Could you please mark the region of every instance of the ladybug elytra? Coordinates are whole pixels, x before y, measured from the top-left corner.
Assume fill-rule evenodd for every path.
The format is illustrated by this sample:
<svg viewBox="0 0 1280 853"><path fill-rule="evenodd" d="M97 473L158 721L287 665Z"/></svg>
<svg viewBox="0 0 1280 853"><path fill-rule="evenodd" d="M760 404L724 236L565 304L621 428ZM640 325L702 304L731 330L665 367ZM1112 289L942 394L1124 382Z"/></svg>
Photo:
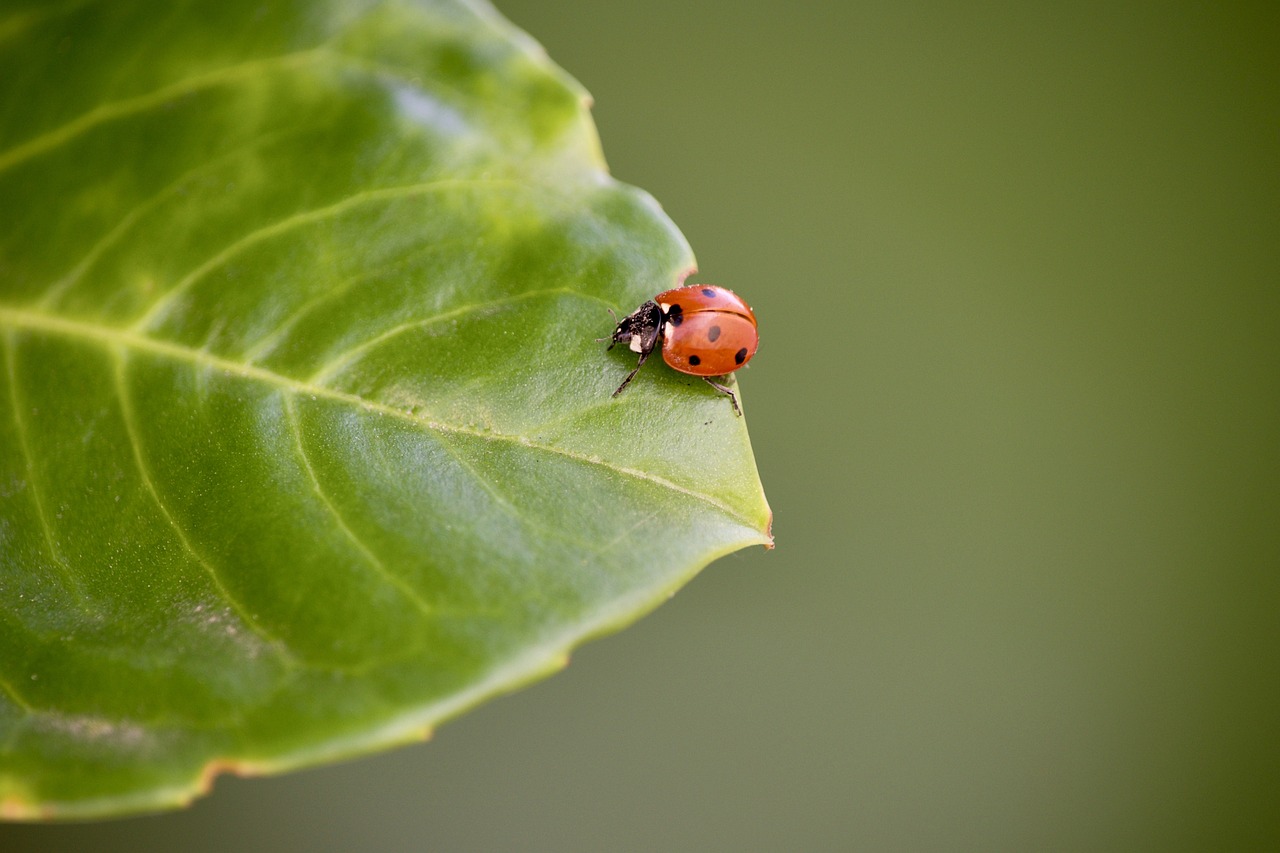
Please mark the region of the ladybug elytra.
<svg viewBox="0 0 1280 853"><path fill-rule="evenodd" d="M626 343L631 350L639 354L639 362L614 393L613 397L622 392L661 341L663 360L675 370L702 378L715 389L729 396L736 414L742 415L735 394L729 388L712 381L712 377L727 375L744 366L756 352L759 342L756 319L750 307L732 291L713 285L695 284L668 290L647 301L617 324L608 349L619 343Z"/></svg>

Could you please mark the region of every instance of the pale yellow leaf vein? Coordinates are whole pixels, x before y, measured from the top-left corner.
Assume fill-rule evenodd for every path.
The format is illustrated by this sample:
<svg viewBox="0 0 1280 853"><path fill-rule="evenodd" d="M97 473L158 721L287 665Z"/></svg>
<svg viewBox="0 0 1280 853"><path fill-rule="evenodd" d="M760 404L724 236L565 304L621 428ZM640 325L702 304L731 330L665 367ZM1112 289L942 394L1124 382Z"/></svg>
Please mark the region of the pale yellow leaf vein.
<svg viewBox="0 0 1280 853"><path fill-rule="evenodd" d="M558 287L530 291L476 303L470 303L420 319L399 324L334 356L319 367L307 381L314 384L322 385L364 354L373 349L402 334L487 309L500 307L537 297L560 294L601 301L595 297L573 291L565 287Z"/></svg>
<svg viewBox="0 0 1280 853"><path fill-rule="evenodd" d="M539 443L524 435L505 434L443 422L422 413L411 412L330 388L290 378L260 367L237 362L185 346L148 337L132 330L58 317L30 310L0 307L0 325L25 329L113 346L120 346L287 390L295 394L312 396L409 423L434 432L471 436L482 440L514 444L539 452L556 455L608 471L619 476L646 482L665 490L685 496L714 508L723 514L753 529L755 524L737 510L714 497L649 472L617 464L599 457Z"/></svg>
<svg viewBox="0 0 1280 853"><path fill-rule="evenodd" d="M12 701L15 705L28 715L38 713L37 709L28 702L16 689L10 682L3 678L0 678L0 688Z"/></svg>
<svg viewBox="0 0 1280 853"><path fill-rule="evenodd" d="M72 590L83 603L85 599L83 590L60 553L55 541L54 533L48 519L29 441L27 425L22 413L23 406L18 395L18 379L16 367L16 347L13 330L4 335L6 368L8 379L10 402L15 424L19 447L27 473L27 483L48 550L54 564L70 585Z"/></svg>
<svg viewBox="0 0 1280 853"><path fill-rule="evenodd" d="M293 135L300 132L294 129L289 131L279 131L266 134L183 173L152 196L140 202L120 218L115 225L96 242L67 274L47 288L36 307L47 309L62 294L75 285L101 256L118 243L137 223L140 219L189 186L196 177L216 169L274 141Z"/></svg>
<svg viewBox="0 0 1280 853"><path fill-rule="evenodd" d="M476 179L448 179L358 192L326 206L293 214L257 228L240 237L184 275L172 288L155 300L131 326L131 331L143 332L158 318L162 317L178 297L185 293L194 283L238 254L255 245L300 227L336 216L360 205L408 198L414 195L472 186L496 186L516 183L508 180Z"/></svg>
<svg viewBox="0 0 1280 853"><path fill-rule="evenodd" d="M382 580L397 590L425 615L432 615L433 607L419 595L417 591L402 578L390 571L384 563L347 523L345 519L329 498L318 478L306 450L292 395L283 395L287 423L294 439L296 452L307 474L314 492L338 527L361 554Z"/></svg>
<svg viewBox="0 0 1280 853"><path fill-rule="evenodd" d="M113 375L123 421L135 464L147 492L189 557L205 571L219 594L251 631L255 633L287 663L293 665L297 662L282 640L272 634L254 620L223 582L217 570L210 561L198 552L181 526L168 510L157 489L143 454L141 437L137 428L137 420L125 373L127 358L124 347L119 345L111 348L115 364Z"/></svg>
<svg viewBox="0 0 1280 853"><path fill-rule="evenodd" d="M598 546L598 554L603 555L615 548L641 528L654 522L658 519L658 513L654 512L642 517L629 527L621 532L608 542L602 546Z"/></svg>
<svg viewBox="0 0 1280 853"><path fill-rule="evenodd" d="M150 92L96 106L71 121L0 153L0 172L55 148L96 127L116 119L145 112L178 98L206 89L251 78L273 68L281 69L308 64L324 56L323 49L313 48L308 50L249 61L225 67L184 79Z"/></svg>
<svg viewBox="0 0 1280 853"><path fill-rule="evenodd" d="M251 363L258 361L265 355L273 350L306 315L323 305L341 297L363 282L376 278L391 270L407 267L415 259L443 248L459 244L462 240L449 240L427 245L404 257L365 270L340 281L305 301L271 330L266 332L239 356L244 362Z"/></svg>
<svg viewBox="0 0 1280 853"><path fill-rule="evenodd" d="M479 469L463 458L442 435L438 444L450 458L473 478L485 492L489 494L503 512L525 527L539 531L551 538L560 540L588 551L596 547L583 541L574 539L558 531L536 522L525 514L509 499L500 492L492 477L482 474Z"/></svg>

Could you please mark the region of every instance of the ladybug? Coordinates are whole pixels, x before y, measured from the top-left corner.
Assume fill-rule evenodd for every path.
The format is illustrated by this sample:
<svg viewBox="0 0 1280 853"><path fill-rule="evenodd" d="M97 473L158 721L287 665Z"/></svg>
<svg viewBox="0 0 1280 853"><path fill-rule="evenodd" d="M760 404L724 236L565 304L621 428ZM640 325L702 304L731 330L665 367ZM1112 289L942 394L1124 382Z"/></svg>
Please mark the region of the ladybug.
<svg viewBox="0 0 1280 853"><path fill-rule="evenodd" d="M712 285L696 284L676 288L661 293L618 322L608 349L619 343L626 343L631 350L639 354L639 361L612 396L616 396L624 390L661 340L663 360L674 370L703 378L709 385L730 397L735 413L742 416L736 397L729 388L712 381L712 377L724 376L744 366L756 352L759 343L756 318L750 307L738 296L728 289Z"/></svg>

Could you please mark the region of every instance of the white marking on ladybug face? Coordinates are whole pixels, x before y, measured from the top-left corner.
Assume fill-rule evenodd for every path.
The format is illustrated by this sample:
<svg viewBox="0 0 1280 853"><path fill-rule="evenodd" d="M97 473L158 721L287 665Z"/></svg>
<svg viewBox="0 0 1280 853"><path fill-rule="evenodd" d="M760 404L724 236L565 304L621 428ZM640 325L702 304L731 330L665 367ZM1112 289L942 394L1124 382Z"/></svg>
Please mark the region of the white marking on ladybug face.
<svg viewBox="0 0 1280 853"><path fill-rule="evenodd" d="M664 334L668 337L673 337L673 324L669 321L664 324Z"/></svg>
<svg viewBox="0 0 1280 853"><path fill-rule="evenodd" d="M665 314L669 312L671 305L667 303L660 303L661 312Z"/></svg>
<svg viewBox="0 0 1280 853"><path fill-rule="evenodd" d="M629 349L634 352L639 353L642 351L641 338L640 334L632 334L629 345Z"/></svg>

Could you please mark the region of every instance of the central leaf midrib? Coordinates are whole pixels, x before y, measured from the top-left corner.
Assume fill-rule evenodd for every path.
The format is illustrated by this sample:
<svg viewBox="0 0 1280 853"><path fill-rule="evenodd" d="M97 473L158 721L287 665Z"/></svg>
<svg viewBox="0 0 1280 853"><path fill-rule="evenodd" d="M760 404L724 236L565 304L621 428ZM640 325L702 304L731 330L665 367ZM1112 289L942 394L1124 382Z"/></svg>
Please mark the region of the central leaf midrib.
<svg viewBox="0 0 1280 853"><path fill-rule="evenodd" d="M536 442L526 436L479 430L426 417L325 386L299 380L256 366L233 361L205 351L150 337L128 329L69 319L37 311L0 306L0 324L15 330L36 331L149 353L271 385L297 395L306 395L341 403L400 420L443 434L464 435L489 441L499 441L557 455L647 482L703 502L750 528L755 526L738 511L711 496L642 470L617 465L602 459Z"/></svg>

